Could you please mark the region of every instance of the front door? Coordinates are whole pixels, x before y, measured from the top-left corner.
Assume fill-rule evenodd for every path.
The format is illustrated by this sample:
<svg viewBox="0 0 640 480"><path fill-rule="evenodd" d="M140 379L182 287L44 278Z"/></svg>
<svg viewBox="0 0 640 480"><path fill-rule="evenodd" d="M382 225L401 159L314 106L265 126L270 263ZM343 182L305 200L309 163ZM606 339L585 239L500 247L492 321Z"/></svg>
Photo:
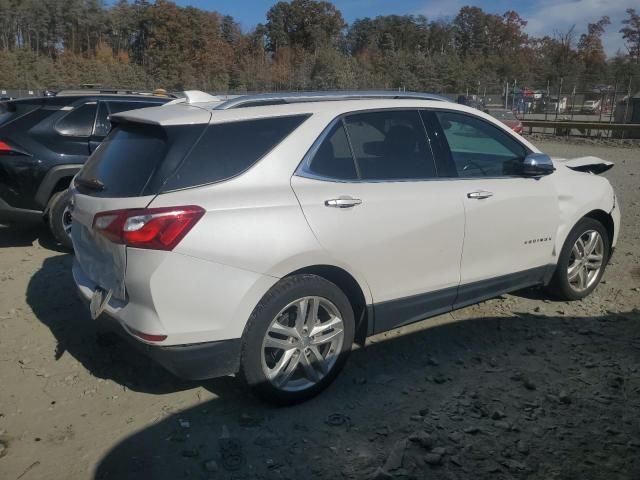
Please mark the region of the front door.
<svg viewBox="0 0 640 480"><path fill-rule="evenodd" d="M461 283L457 304L473 303L498 293L538 283L543 279L549 265L554 263L554 237L559 221L557 194L551 176L532 178L522 176L520 172L522 161L529 151L512 136L479 117L455 112L435 112L447 142L457 175L451 182L465 206L465 237L461 267Z"/></svg>

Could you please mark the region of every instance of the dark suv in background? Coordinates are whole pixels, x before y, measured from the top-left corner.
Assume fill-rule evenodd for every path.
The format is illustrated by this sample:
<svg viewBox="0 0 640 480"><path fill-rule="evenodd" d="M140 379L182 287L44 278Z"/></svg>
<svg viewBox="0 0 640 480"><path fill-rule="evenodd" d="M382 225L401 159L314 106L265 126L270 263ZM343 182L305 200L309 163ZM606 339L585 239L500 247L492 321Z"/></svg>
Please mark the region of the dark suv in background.
<svg viewBox="0 0 640 480"><path fill-rule="evenodd" d="M0 224L18 224L47 222L52 233L59 243L70 248L71 211L67 189L73 176L78 172L91 153L105 137L110 129L109 115L129 110L162 105L173 98L141 94L122 94L75 91L48 97L19 99L0 103Z"/></svg>

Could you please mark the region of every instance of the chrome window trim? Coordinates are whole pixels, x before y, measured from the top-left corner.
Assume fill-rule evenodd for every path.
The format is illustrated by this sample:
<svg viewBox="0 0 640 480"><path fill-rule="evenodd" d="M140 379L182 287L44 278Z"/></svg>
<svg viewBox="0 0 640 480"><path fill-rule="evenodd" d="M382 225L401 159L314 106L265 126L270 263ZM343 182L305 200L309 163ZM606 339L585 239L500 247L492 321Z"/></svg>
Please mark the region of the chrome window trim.
<svg viewBox="0 0 640 480"><path fill-rule="evenodd" d="M310 170L310 162L321 145L335 125L339 122L343 122L343 127L346 133L353 160L357 172L358 167L348 131L344 122L345 117L365 113L372 113L392 111L403 111L416 112L424 129L424 133L428 143L430 143L430 138L419 114L420 110L425 110L425 108L399 107L392 107L390 108L383 108L355 110L341 114L332 119L312 145L303 158L294 172L293 176L333 182L336 183L378 183L411 182L420 181L437 180L438 177L427 178L385 179L340 179L317 174Z"/></svg>
<svg viewBox="0 0 640 480"><path fill-rule="evenodd" d="M313 143L298 165L292 176L336 183L386 183L440 181L471 180L493 180L500 179L531 178L535 179L535 177L520 175L487 176L477 177L463 177L455 176L426 178L422 179L413 178L403 179L370 180L364 179L340 179L314 173L310 169L310 163L320 146L337 123L342 122L344 118L353 114L387 111L440 111L460 114L483 121L500 131L500 127L496 126L479 116L467 112L438 107L429 108L421 107L414 108L408 107L392 107L386 108L355 110L341 114L333 118ZM514 141L521 145L528 154L533 152L517 138L513 137ZM432 143L429 133L420 115L428 142ZM356 164L355 157L352 150L352 156ZM437 170L437 164L434 157L434 162ZM348 132L343 124L348 138ZM351 150L350 138L349 145Z"/></svg>

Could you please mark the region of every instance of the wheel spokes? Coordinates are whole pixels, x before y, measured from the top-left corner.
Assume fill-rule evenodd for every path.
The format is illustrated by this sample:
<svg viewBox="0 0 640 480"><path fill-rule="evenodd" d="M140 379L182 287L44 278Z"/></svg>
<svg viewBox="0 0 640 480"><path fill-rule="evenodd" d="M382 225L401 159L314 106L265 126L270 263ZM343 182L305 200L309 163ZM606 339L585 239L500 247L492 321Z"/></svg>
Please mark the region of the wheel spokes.
<svg viewBox="0 0 640 480"><path fill-rule="evenodd" d="M311 330L310 337L311 335L313 345L321 345L329 342L343 333L342 320L336 317L332 317L327 321L316 326Z"/></svg>
<svg viewBox="0 0 640 480"><path fill-rule="evenodd" d="M306 353L301 355L300 360L306 376L311 382L317 383L321 379L321 375L316 369L314 365L317 362L312 362L309 358Z"/></svg>
<svg viewBox="0 0 640 480"><path fill-rule="evenodd" d="M299 339L300 337L297 330L294 328L286 326L277 321L270 326L269 333L273 333L289 338Z"/></svg>
<svg viewBox="0 0 640 480"><path fill-rule="evenodd" d="M578 279L579 287L582 289L586 288L588 276L587 270L582 265L578 272Z"/></svg>
<svg viewBox="0 0 640 480"><path fill-rule="evenodd" d="M288 339L283 339L275 337L268 335L265 340L265 348L272 348L286 351L294 347L293 342Z"/></svg>
<svg viewBox="0 0 640 480"><path fill-rule="evenodd" d="M295 328L300 336L306 335L317 318L319 310L319 299L316 297L308 297L298 301L297 306L297 314L295 324Z"/></svg>
<svg viewBox="0 0 640 480"><path fill-rule="evenodd" d="M295 371L300 361L300 352L296 349L289 349L291 350L286 350L278 362L272 370L271 380L277 385L281 386L287 383Z"/></svg>
<svg viewBox="0 0 640 480"><path fill-rule="evenodd" d="M574 280L578 275L582 265L581 264L580 262L576 260L569 268L568 271L568 279L570 282Z"/></svg>
<svg viewBox="0 0 640 480"><path fill-rule="evenodd" d="M579 238L576 242L573 248L573 252L576 259L577 260L582 260L584 256L584 244L581 238Z"/></svg>
<svg viewBox="0 0 640 480"><path fill-rule="evenodd" d="M593 270L597 270L602 266L603 260L602 255L593 255L593 254L588 257L587 262L585 265L588 269Z"/></svg>
<svg viewBox="0 0 640 480"><path fill-rule="evenodd" d="M600 238L599 234L594 231L592 231L587 234L589 237L586 244L584 244L584 256L589 256L594 250Z"/></svg>
<svg viewBox="0 0 640 480"><path fill-rule="evenodd" d="M312 361L312 364L317 366L323 374L328 373L328 367L327 362L329 355L327 352L327 357L323 356L317 346L311 345L308 350L311 355L315 357L315 361Z"/></svg>

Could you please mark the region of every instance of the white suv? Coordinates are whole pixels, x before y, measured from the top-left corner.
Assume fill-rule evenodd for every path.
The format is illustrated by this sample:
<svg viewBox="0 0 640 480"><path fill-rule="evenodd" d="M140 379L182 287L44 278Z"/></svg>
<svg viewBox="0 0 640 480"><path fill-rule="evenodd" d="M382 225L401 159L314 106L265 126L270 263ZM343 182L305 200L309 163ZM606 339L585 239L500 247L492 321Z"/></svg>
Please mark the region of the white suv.
<svg viewBox="0 0 640 480"><path fill-rule="evenodd" d="M159 362L181 377L200 379L237 373L265 398L282 403L301 401L324 389L341 369L354 341L363 344L365 337L525 287L545 285L555 296L572 301L588 295L599 283L618 236L620 215L610 183L596 174L612 165L592 157L554 161L492 117L432 95L377 92L343 92L247 96L206 103L185 102L113 115L113 130L74 180L73 241L76 253L73 276L95 319L103 312L114 319Z"/></svg>

